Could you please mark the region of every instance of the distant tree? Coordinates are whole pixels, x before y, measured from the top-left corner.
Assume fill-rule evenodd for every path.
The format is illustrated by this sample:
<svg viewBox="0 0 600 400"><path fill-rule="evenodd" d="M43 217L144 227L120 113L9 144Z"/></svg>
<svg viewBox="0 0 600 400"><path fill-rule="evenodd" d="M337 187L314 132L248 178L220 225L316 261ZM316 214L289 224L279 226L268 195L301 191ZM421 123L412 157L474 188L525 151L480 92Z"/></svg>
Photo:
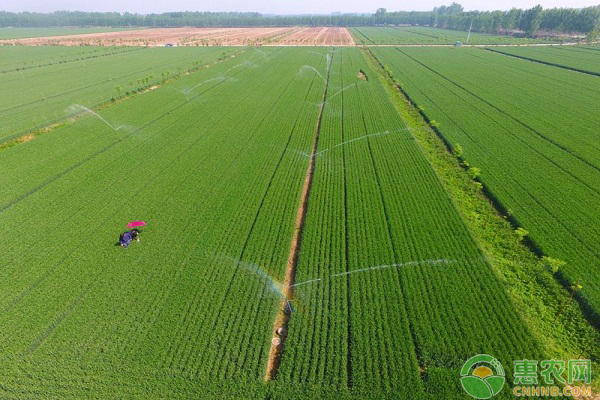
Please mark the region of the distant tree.
<svg viewBox="0 0 600 400"><path fill-rule="evenodd" d="M47 14L26 12L16 13L0 11L0 27L96 26L125 27L137 26L162 27L196 26L201 27L304 26L369 26L385 24L394 24L427 25L459 30L467 30L473 22L472 30L476 32L496 32L500 29L508 30L521 29L533 36L539 29L552 31L575 32L587 34L589 40L594 40L600 28L600 10L597 6L580 9L568 8L559 8L544 10L540 5L525 11L514 8L508 11L465 12L460 4L453 2L449 6L443 5L430 11L389 11L384 8L378 8L374 14L368 15L351 14L329 15L271 16L250 12L173 12L145 15L128 13L106 12L78 12L59 11Z"/></svg>
<svg viewBox="0 0 600 400"><path fill-rule="evenodd" d="M521 9L513 8L511 10L505 13L502 21L502 25L503 29L511 30L518 28L523 11Z"/></svg>
<svg viewBox="0 0 600 400"><path fill-rule="evenodd" d="M539 28L542 20L542 13L543 9L541 5L538 5L534 7L525 11L524 12L521 21L520 28L524 31L530 36L535 35Z"/></svg>
<svg viewBox="0 0 600 400"><path fill-rule="evenodd" d="M587 7L580 11L579 29L575 29L586 33L587 41L591 43L597 39L598 33L600 29L600 7Z"/></svg>
<svg viewBox="0 0 600 400"><path fill-rule="evenodd" d="M497 33L502 27L502 23L504 15L505 14L501 11L493 11L491 14L491 22L490 29L487 31Z"/></svg>
<svg viewBox="0 0 600 400"><path fill-rule="evenodd" d="M454 2L449 6L442 6L434 8L434 12L436 12L436 10L439 15L448 14L459 14L463 12L463 6L455 2Z"/></svg>

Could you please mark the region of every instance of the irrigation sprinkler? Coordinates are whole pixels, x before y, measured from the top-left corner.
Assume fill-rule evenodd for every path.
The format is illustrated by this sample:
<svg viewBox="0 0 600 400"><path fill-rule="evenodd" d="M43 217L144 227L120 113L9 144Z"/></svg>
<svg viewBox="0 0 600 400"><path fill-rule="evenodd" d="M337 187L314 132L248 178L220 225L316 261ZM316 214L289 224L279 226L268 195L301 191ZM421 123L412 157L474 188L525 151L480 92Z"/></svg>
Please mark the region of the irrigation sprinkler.
<svg viewBox="0 0 600 400"><path fill-rule="evenodd" d="M121 125L117 127L115 127L111 124L104 118L97 113L84 106L77 104L75 104L70 107L70 110L76 110L78 109L80 113L83 112L89 113L101 120L103 122L110 127L113 131L117 131L125 127L125 125Z"/></svg>
<svg viewBox="0 0 600 400"><path fill-rule="evenodd" d="M318 70L312 66L308 65L305 65L300 68L299 73L303 71L304 70L308 69L313 70L326 84L326 80Z"/></svg>

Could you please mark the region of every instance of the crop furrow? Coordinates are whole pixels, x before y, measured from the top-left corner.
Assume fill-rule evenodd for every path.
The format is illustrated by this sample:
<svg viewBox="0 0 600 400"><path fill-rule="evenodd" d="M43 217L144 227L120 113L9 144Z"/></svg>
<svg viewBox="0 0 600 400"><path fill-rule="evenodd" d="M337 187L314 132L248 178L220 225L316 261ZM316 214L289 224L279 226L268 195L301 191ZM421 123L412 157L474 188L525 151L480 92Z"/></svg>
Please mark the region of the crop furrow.
<svg viewBox="0 0 600 400"><path fill-rule="evenodd" d="M288 300L293 299L293 288L302 235L308 204L315 164L315 157L316 155L323 112L325 107L331 69L331 64L333 56L328 59L327 71L322 101L317 119L313 144L297 213L293 236L291 243L284 283L284 299L282 299L279 309L279 314L275 320L271 344L271 348L265 378L267 382L275 378L280 362L286 335L281 335L277 332L282 328L287 330L290 317L292 310Z"/></svg>

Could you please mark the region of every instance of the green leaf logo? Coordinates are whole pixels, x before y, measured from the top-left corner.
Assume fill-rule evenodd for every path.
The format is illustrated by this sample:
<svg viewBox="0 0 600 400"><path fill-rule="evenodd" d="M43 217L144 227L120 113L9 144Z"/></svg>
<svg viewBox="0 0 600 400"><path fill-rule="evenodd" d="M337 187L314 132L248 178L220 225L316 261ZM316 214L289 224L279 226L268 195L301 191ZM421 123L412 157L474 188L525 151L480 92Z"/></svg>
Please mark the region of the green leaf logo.
<svg viewBox="0 0 600 400"><path fill-rule="evenodd" d="M477 399L489 399L499 393L505 382L505 372L500 362L493 357L485 354L479 354L466 361L461 371L461 383L465 391L471 396Z"/></svg>

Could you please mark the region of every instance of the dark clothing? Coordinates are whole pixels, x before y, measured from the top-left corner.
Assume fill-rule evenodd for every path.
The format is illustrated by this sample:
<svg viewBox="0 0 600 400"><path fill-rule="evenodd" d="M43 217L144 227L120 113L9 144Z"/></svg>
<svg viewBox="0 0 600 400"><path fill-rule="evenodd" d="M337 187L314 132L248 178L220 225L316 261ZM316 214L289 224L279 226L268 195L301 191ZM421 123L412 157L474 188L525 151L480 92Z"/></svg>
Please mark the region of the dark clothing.
<svg viewBox="0 0 600 400"><path fill-rule="evenodd" d="M119 242L119 243L122 247L127 248L132 241L135 240L139 241L138 234L139 236L140 231L137 229L133 229L130 231L128 231L120 235Z"/></svg>
<svg viewBox="0 0 600 400"><path fill-rule="evenodd" d="M119 241L121 246L125 248L127 248L133 239L131 232L128 231L120 235Z"/></svg>

